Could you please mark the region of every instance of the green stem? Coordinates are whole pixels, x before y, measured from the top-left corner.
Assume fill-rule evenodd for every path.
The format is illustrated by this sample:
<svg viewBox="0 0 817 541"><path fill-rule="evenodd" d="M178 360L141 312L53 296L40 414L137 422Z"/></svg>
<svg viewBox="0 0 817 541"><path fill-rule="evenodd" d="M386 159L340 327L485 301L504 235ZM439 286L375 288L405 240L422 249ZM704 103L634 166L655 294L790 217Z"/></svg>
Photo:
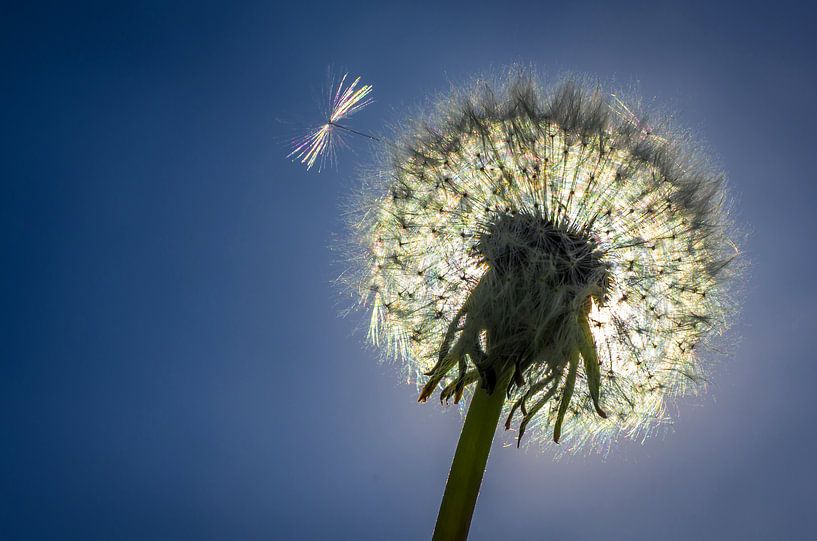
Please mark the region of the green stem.
<svg viewBox="0 0 817 541"><path fill-rule="evenodd" d="M453 460L438 516L432 541L461 541L466 539L491 446L506 395L512 370L508 370L499 380L493 392L489 394L478 384L469 407Z"/></svg>

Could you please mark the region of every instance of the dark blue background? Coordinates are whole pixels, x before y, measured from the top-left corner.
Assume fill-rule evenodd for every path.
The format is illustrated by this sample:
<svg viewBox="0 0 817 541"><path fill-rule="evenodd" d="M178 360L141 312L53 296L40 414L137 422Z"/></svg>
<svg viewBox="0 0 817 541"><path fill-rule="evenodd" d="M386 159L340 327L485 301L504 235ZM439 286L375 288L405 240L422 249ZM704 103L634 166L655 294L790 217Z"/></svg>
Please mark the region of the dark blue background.
<svg viewBox="0 0 817 541"><path fill-rule="evenodd" d="M720 367L706 398L681 402L673 432L645 444L623 443L605 461L597 456L554 462L552 454L495 447L472 528L472 539L804 539L814 534L817 475L815 305L817 126L815 12L804 2L586 2L496 2L486 4L309 2L76 4L5 3L0 10L1 241L0 414L0 539L422 539L430 535L461 420L455 410L416 404L416 391L362 346L361 316L336 317L347 301L330 282L342 270L331 247L344 232L339 207L369 155L365 142L356 141L337 169L314 175L284 159L293 121L316 119L315 96L330 63L364 75L375 87L377 102L353 119L356 128L377 130L432 94L477 72L521 60L555 74L570 69L628 85L676 111L679 121L705 138L731 179L738 220L750 233L744 252L752 263L735 331L742 340Z"/></svg>

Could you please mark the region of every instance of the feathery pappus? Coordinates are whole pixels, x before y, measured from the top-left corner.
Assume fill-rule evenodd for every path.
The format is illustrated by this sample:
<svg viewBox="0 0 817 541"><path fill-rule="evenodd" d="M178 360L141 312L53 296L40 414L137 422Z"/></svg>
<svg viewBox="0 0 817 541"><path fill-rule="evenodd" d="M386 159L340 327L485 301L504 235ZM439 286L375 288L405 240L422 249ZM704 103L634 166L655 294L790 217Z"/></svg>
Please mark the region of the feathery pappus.
<svg viewBox="0 0 817 541"><path fill-rule="evenodd" d="M335 159L337 136L336 129L374 139L372 136L359 132L337 123L350 116L373 102L370 95L373 89L372 85L364 84L358 87L361 78L357 77L350 83L344 87L349 73L343 75L337 84L333 86L331 90L330 103L325 122L302 137L293 141L293 148L287 157L306 165L308 171L317 163L319 172L328 158L331 164Z"/></svg>
<svg viewBox="0 0 817 541"><path fill-rule="evenodd" d="M642 438L667 420L668 399L697 391L706 374L702 349L727 327L732 306L729 283L738 270L723 175L707 166L708 161L688 139L645 121L617 96L571 79L548 89L526 73L514 71L496 85L483 81L444 100L427 116L398 134L369 178L352 212L356 272L351 282L371 316L369 338L421 385L421 402L438 392L442 401L458 401L477 384L491 393L503 373L512 373L503 409L508 429L518 420L518 443L527 432L534 440L564 442L569 449L606 447L618 436Z"/></svg>

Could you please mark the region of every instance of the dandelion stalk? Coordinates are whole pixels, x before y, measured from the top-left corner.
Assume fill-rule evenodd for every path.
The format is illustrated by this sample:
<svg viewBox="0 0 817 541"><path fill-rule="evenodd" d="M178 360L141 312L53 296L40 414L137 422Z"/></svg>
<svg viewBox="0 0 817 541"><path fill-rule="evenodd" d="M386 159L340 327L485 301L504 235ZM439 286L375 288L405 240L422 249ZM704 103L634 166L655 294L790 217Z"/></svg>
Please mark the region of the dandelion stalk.
<svg viewBox="0 0 817 541"><path fill-rule="evenodd" d="M433 541L453 541L466 540L495 432L502 410L511 376L513 370L507 370L492 393L481 387L477 387L470 403L456 449L439 512L433 536Z"/></svg>

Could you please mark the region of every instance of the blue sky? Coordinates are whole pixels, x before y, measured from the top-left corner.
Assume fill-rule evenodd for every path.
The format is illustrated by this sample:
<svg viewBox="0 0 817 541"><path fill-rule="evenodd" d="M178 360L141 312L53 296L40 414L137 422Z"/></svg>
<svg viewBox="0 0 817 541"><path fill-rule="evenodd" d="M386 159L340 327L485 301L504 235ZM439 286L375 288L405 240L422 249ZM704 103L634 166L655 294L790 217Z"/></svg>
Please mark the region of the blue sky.
<svg viewBox="0 0 817 541"><path fill-rule="evenodd" d="M605 461L596 455L555 462L551 454L494 446L470 539L802 539L813 534L817 479L817 433L814 429L815 303L817 155L815 151L817 16L808 3L612 2L368 3L163 3L6 4L0 16L2 198L0 202L2 324L0 334L0 539L422 539L430 536L459 429L457 410L416 404L416 391L363 345L360 315L337 317L348 301L331 282L343 269L331 247L345 234L339 209L370 156L365 142L341 154L339 167L316 175L286 160L286 140L317 113L316 100L329 64L363 74L375 87L376 103L355 117L355 127L376 131L471 75L514 62L530 63L546 73L579 72L625 86L676 112L676 120L703 138L730 179L738 222L748 235L744 250L751 264L734 335L740 339L720 365L705 398L679 402L672 432L644 443L622 443Z"/></svg>

